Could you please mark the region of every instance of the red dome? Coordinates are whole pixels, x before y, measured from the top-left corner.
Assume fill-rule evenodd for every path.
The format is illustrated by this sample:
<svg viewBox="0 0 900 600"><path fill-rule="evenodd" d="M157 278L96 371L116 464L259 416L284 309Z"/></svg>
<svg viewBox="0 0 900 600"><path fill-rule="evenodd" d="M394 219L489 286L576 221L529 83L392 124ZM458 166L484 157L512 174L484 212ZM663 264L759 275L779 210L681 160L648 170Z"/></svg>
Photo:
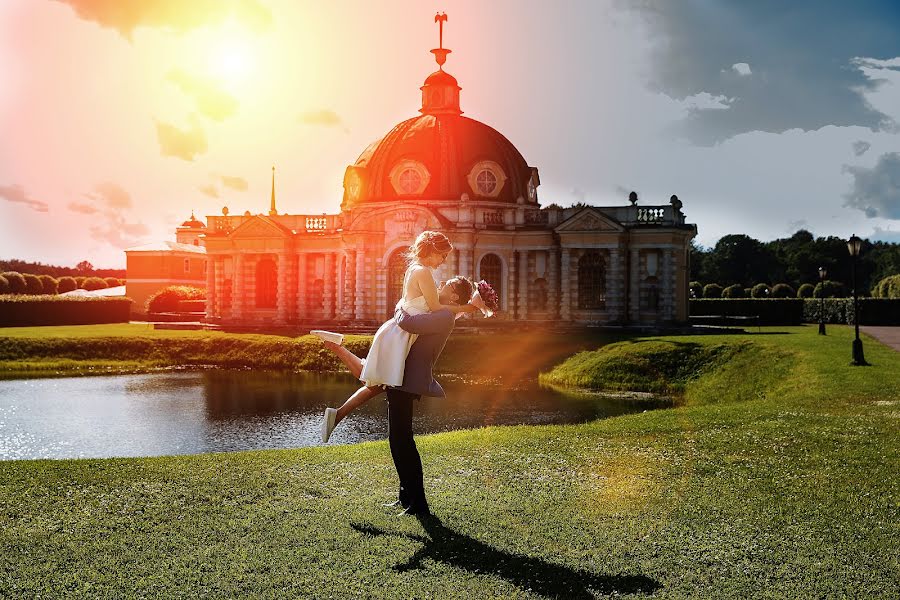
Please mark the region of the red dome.
<svg viewBox="0 0 900 600"><path fill-rule="evenodd" d="M355 171L360 181L359 200L365 202L376 201L395 201L399 199L459 199L464 192L473 200L484 200L514 203L521 197L529 204L528 185L533 176L537 185L536 169L530 167L514 145L503 135L488 125L461 115L449 114L425 114L399 123L385 136L368 147L348 171ZM391 179L392 171L404 161L415 161L427 169L427 183L420 193L399 195ZM489 161L503 172L497 179L501 185L499 193L491 197L484 197L472 188L470 175L475 166ZM440 71L431 76L452 77Z"/></svg>

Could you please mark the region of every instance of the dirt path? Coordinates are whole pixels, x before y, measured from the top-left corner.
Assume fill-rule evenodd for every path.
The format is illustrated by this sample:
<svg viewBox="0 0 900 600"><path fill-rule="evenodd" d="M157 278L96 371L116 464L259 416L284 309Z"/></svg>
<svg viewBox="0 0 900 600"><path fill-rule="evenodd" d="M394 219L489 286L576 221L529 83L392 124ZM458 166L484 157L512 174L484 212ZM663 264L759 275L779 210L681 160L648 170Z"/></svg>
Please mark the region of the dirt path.
<svg viewBox="0 0 900 600"><path fill-rule="evenodd" d="M860 330L875 338L896 350L900 352L900 327L896 326L861 326Z"/></svg>

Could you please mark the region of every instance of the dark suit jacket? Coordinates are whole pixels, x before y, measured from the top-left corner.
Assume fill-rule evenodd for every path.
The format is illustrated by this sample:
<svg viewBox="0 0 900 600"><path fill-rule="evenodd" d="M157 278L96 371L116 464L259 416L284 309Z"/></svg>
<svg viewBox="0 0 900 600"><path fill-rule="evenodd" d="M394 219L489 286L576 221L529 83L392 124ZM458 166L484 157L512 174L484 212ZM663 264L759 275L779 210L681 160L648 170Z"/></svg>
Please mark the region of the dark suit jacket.
<svg viewBox="0 0 900 600"><path fill-rule="evenodd" d="M401 328L419 336L412 346L406 359L403 383L395 389L421 396L446 397L443 388L433 377L433 366L443 349L455 323L455 316L448 309L417 315L410 315L399 308L394 317Z"/></svg>

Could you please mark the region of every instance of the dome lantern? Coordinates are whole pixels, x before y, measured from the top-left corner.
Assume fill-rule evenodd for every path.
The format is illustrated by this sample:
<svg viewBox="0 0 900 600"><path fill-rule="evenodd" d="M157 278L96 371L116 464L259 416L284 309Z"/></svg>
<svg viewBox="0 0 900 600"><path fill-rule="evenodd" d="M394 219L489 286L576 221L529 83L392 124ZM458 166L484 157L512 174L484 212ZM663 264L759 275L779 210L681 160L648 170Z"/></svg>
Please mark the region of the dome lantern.
<svg viewBox="0 0 900 600"><path fill-rule="evenodd" d="M452 50L443 48L442 41L443 25L447 20L446 13L437 13L434 20L439 24L439 47L431 50L439 67L437 71L428 76L421 88L422 94L422 107L419 112L428 115L462 115L459 103L459 93L461 89L456 79L442 68L446 61L447 56Z"/></svg>

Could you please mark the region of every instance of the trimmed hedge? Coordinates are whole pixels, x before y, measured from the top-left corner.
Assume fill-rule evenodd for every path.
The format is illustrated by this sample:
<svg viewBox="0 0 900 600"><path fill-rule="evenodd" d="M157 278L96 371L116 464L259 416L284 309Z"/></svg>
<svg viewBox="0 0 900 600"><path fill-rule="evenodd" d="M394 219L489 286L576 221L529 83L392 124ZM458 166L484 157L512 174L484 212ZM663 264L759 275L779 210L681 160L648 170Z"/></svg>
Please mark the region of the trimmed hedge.
<svg viewBox="0 0 900 600"><path fill-rule="evenodd" d="M771 290L771 296L774 298L793 298L797 296L796 292L790 285L783 283L779 283L774 286Z"/></svg>
<svg viewBox="0 0 900 600"><path fill-rule="evenodd" d="M8 283L8 290L10 294L21 294L25 293L26 287L26 282L24 276L20 273L13 271L3 272L2 274Z"/></svg>
<svg viewBox="0 0 900 600"><path fill-rule="evenodd" d="M78 289L78 285L76 281L73 277L68 276L60 277L57 283L57 290L60 294Z"/></svg>
<svg viewBox="0 0 900 600"><path fill-rule="evenodd" d="M9 283L7 279L0 273L0 294L5 294L9 293Z"/></svg>
<svg viewBox="0 0 900 600"><path fill-rule="evenodd" d="M80 297L49 295L29 296L19 295L0 295L0 326L72 325L129 322L131 298Z"/></svg>
<svg viewBox="0 0 900 600"><path fill-rule="evenodd" d="M804 283L798 288L797 293L797 298L812 298L814 293L815 288L812 284L808 283Z"/></svg>
<svg viewBox="0 0 900 600"><path fill-rule="evenodd" d="M747 298L743 299L690 299L689 304L690 316L735 316L758 317L761 325L799 325L803 322L804 308L804 300L792 298L784 299L760 298Z"/></svg>
<svg viewBox="0 0 900 600"><path fill-rule="evenodd" d="M734 284L725 288L722 292L722 297L730 299L738 299L744 297L744 288L739 284Z"/></svg>
<svg viewBox="0 0 900 600"><path fill-rule="evenodd" d="M57 294L58 292L58 281L53 277L49 275L39 275L42 285L42 293L50 295Z"/></svg>
<svg viewBox="0 0 900 600"><path fill-rule="evenodd" d="M765 299L770 297L770 289L768 285L764 283L760 283L755 285L751 289L751 297L758 299Z"/></svg>
<svg viewBox="0 0 900 600"><path fill-rule="evenodd" d="M176 285L164 288L149 298L146 303L146 313L158 313L175 312L179 310L179 302L191 300L206 300L206 289L197 287L181 285Z"/></svg>
<svg viewBox="0 0 900 600"><path fill-rule="evenodd" d="M878 298L900 298L900 274L884 277L872 289L872 296Z"/></svg>
<svg viewBox="0 0 900 600"><path fill-rule="evenodd" d="M36 275L28 273L22 274L26 284L25 294L30 295L39 295L44 294L43 284L40 278Z"/></svg>
<svg viewBox="0 0 900 600"><path fill-rule="evenodd" d="M804 322L818 323L824 303L825 323L842 324L853 324L853 298L825 298L824 302L820 299L808 299L804 301ZM900 299L872 298L865 297L859 299L859 316L861 325L900 325Z"/></svg>
<svg viewBox="0 0 900 600"><path fill-rule="evenodd" d="M703 299L715 298L716 299L721 297L723 290L721 286L715 283L711 283L704 286L703 291Z"/></svg>
<svg viewBox="0 0 900 600"><path fill-rule="evenodd" d="M101 289L106 289L108 286L104 279L97 277L89 277L83 281L80 287L88 291L93 291Z"/></svg>

